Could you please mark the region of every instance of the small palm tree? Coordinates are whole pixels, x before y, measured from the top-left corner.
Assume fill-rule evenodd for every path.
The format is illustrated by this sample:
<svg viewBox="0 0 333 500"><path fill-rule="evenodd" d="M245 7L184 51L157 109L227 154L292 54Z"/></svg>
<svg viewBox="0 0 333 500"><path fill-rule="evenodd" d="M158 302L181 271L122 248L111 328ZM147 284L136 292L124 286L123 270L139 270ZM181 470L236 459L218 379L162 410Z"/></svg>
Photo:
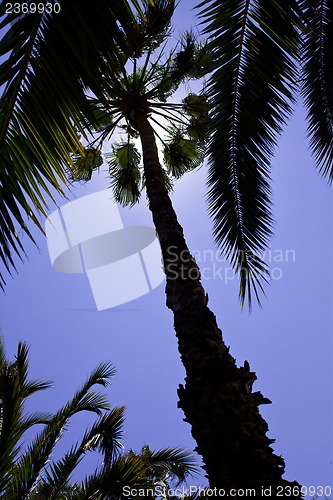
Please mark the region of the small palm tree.
<svg viewBox="0 0 333 500"><path fill-rule="evenodd" d="M94 370L80 390L54 415L44 413L24 414L24 408L27 398L36 392L50 387L50 382L28 380L28 349L26 344L19 344L15 362L11 363L6 360L2 338L0 341L0 498L8 500L46 500L85 499L132 498L131 492L138 489L142 492L152 491L163 482L166 491L168 481L181 483L197 470L193 459L189 453L177 448L171 448L152 451L146 445L140 453L124 452L120 441L124 419L124 408L111 408L106 397L92 388L97 385L105 387L115 370L110 363L102 363ZM69 420L73 415L84 411L93 412L99 416L91 428L87 429L81 441L74 446L59 460L52 462L52 454L57 443L66 429ZM85 479L82 484L72 483L71 474L87 452L95 450L102 452L104 460L103 465ZM26 431L37 424L44 424L44 429L36 435L32 442L26 449L22 449L22 439Z"/></svg>

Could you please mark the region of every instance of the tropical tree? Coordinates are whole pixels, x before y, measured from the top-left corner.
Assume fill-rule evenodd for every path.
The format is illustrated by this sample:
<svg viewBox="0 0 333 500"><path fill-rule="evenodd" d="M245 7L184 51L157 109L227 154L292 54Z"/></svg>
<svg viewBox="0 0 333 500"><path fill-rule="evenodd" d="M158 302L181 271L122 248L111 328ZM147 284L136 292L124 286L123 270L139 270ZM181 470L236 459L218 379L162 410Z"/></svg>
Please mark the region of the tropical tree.
<svg viewBox="0 0 333 500"><path fill-rule="evenodd" d="M26 345L19 343L15 362L11 363L6 358L2 339L0 339L0 477L0 498L8 500L29 499L47 500L84 499L133 498L135 491L140 490L142 495L153 496L154 491L165 497L170 485L183 483L188 475L196 472L195 462L189 453L176 447L152 451L145 445L139 454L132 451L124 452L120 441L124 419L124 408L110 408L107 397L94 389L96 385L105 387L116 371L110 363L101 363L91 374L80 390L55 414L36 412L32 414L25 414L24 408L29 396L50 386L50 382L28 379L28 349ZM75 445L61 458L55 461L51 459L55 446L66 430L69 420L80 412L94 412L98 417L91 427L87 429L81 441ZM82 484L72 482L71 475L88 451L100 451L103 456L103 464L92 474L86 477ZM23 438L27 430L37 424L44 424L43 430L38 432L29 446L23 446Z"/></svg>
<svg viewBox="0 0 333 500"><path fill-rule="evenodd" d="M210 214L213 218L216 241L221 249L229 258L240 278L240 299L243 306L246 296L251 307L251 286L258 298L263 281L267 280L270 271L259 255L265 248L271 234L273 221L270 204L270 162L279 136L297 98L302 97L307 111L308 131L310 146L320 172L331 184L333 177L333 56L332 48L333 26L333 5L330 1L284 0L269 0L219 1L209 0L198 4L200 19L205 23L203 32L210 37L209 47L214 56L214 71L208 82L207 89L210 104L211 130L209 153L208 197Z"/></svg>
<svg viewBox="0 0 333 500"><path fill-rule="evenodd" d="M190 92L180 103L171 99L182 83L205 75L213 62L206 44L201 45L190 32L183 34L177 47L168 51L166 46L171 16L176 2L164 1L155 2L153 7L147 2L145 8L144 34L129 39L127 51L119 54L119 67L104 74L104 101L91 97L90 102L99 127L89 131L97 136L74 161L77 171L75 180L89 180L93 170L100 167L102 160L102 146L120 126L126 138L112 146L110 152L106 153L115 199L125 205L132 205L138 201L143 188L146 192L162 251L166 281L167 306L174 312L174 324L182 361L186 370L186 384L178 389L179 404L192 428L192 434L198 445L196 451L202 456L211 486L227 488L255 487L259 496L262 486L294 485L295 497L299 496L296 484L283 480L284 464L283 459L275 455L270 445L274 441L266 436L268 426L259 414L258 405L271 402L259 392L250 392L256 376L247 363L238 368L223 341L214 315L207 306L208 298L200 282L200 271L188 248L171 202L169 191L173 181L202 162L208 135L208 101L205 93L194 94ZM140 168L141 155L132 139L140 139L143 163ZM159 161L158 139L162 144L163 167Z"/></svg>

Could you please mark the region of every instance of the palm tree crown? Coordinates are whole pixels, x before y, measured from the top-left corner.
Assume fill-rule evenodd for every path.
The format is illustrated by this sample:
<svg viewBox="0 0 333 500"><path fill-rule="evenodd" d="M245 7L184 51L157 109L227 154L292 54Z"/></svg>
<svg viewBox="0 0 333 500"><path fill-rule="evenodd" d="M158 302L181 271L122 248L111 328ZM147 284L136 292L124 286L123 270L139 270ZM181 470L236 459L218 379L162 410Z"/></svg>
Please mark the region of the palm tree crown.
<svg viewBox="0 0 333 500"><path fill-rule="evenodd" d="M147 22L145 35L139 34L135 37L127 40L127 52L119 54L118 69L114 67L104 74L103 88L104 92L103 100L91 97L89 101L98 126L91 127L90 131L97 136L85 149L83 154L73 157L74 168L70 176L72 180L90 180L93 171L103 163L102 148L104 141L109 139L118 127L126 134L126 138L111 146L111 150L105 156L108 162L114 195L117 202L132 205L138 201L145 183L140 167L141 155L132 140L140 137L136 119L140 113L148 117L156 136L162 144L164 182L168 189L172 188L173 181L181 177L184 173L197 167L203 162L208 125L208 101L203 91L199 94L190 93L179 103L172 102L170 98L185 80L198 79L207 74L211 59L206 45L199 44L194 35L188 32L183 34L177 46L166 53L170 21L175 5L175 1L146 3L145 15Z"/></svg>

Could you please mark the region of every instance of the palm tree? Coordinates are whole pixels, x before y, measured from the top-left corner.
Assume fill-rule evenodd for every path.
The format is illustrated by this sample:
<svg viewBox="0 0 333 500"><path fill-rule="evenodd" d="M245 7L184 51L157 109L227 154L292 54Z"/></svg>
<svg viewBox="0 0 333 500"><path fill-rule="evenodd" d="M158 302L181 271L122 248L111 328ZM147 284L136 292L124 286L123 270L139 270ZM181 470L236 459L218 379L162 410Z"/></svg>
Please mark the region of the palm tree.
<svg viewBox="0 0 333 500"><path fill-rule="evenodd" d="M333 24L333 5L330 1L284 0L248 0L240 1L226 0L220 1L209 0L198 4L200 18L205 24L204 34L209 35L209 46L214 55L214 71L207 85L211 115L211 140L209 146L209 160L208 197L210 214L213 218L216 242L240 275L240 300L243 306L247 296L250 309L252 287L258 300L262 282L267 280L269 274L267 266L259 256L266 247L272 230L273 222L270 205L270 163L278 137L299 93L303 98L307 110L308 130L311 148L320 172L331 184L333 177L333 56L332 48Z"/></svg>
<svg viewBox="0 0 333 500"><path fill-rule="evenodd" d="M38 412L28 415L24 414L24 406L29 396L50 386L49 382L28 379L28 349L26 345L19 343L15 363L6 360L3 342L0 338L0 392L1 396L0 433L0 498L8 500L29 499L47 500L84 499L133 498L131 492L138 489L149 497L149 492L167 492L170 484L184 482L187 476L197 471L193 458L189 453L178 448L170 448L152 451L145 445L139 454L132 451L124 452L120 441L124 419L124 411L123 407L111 409L107 399L102 393L92 389L97 385L105 387L116 371L110 363L101 363L91 374L86 382L64 406L54 415ZM63 434L70 418L76 414L84 411L93 412L99 416L91 427L87 429L81 441L74 446L59 460L52 462L52 454L57 443ZM103 454L103 465L80 484L72 482L71 474L87 453L96 450ZM44 429L37 434L30 445L23 450L22 439L26 431L37 424L44 424Z"/></svg>
<svg viewBox="0 0 333 500"><path fill-rule="evenodd" d="M274 441L266 436L268 426L259 413L258 405L271 402L259 392L250 392L256 376L246 361L244 367L237 367L223 340L214 315L207 306L208 298L200 282L200 271L188 248L169 195L173 181L202 162L207 141L208 107L207 97L204 92L197 94L189 93L179 104L170 99L182 83L193 78L199 78L207 73L212 61L206 44L200 45L191 33L184 33L178 46L167 53L164 43L169 33L169 22L176 3L171 0L160 0L152 6L147 1L145 5L145 36L132 37L128 42L127 51L119 54L119 66L104 74L104 101L91 97L90 103L99 126L89 131L97 136L86 146L84 154L74 158L74 180L90 180L92 172L102 164L102 145L119 126L126 135L122 141L113 145L107 155L111 182L116 200L125 205L132 205L138 201L143 187L146 192L162 251L166 281L167 306L174 312L174 323L180 355L186 371L186 384L178 389L179 404L192 428L192 434L197 443L196 451L202 455L211 487L226 488L256 487L258 497L262 486L283 486L295 487L293 496L298 497L297 483L290 483L282 479L284 468L283 459L275 455L270 445ZM140 139L143 159L143 169L139 168L141 156L132 139ZM158 138L162 144L163 167L159 161ZM161 136L161 127L167 136Z"/></svg>

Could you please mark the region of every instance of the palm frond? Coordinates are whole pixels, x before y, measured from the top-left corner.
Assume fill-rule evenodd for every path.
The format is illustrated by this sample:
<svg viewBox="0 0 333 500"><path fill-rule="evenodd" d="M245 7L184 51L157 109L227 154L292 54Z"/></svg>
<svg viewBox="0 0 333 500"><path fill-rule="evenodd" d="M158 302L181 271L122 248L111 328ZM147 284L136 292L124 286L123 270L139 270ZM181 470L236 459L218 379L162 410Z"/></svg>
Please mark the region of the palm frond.
<svg viewBox="0 0 333 500"><path fill-rule="evenodd" d="M103 99L103 85L102 68L106 65L118 68L118 48L124 45L125 33L129 33L137 23L129 3L118 0L108 3L98 0L92 4L88 0L67 2L59 0L60 12L54 9L50 12L36 13L10 13L5 15L6 3L1 2L0 13L3 17L0 27L6 33L0 42L0 56L5 59L0 66L0 84L4 88L0 101L0 258L9 272L15 265L13 253L22 256L23 248L18 236L18 227L22 229L33 239L26 220L30 219L43 231L36 212L46 213L46 197L52 198L52 189L61 193L66 181L66 167L71 160L70 153L82 149L76 132L95 122L84 91L89 88ZM4 287L3 273L0 273L0 286Z"/></svg>
<svg viewBox="0 0 333 500"><path fill-rule="evenodd" d="M182 102L184 111L189 117L188 123L185 128L186 132L190 138L203 144L207 141L210 119L209 118L209 105L207 95L204 93L198 95L191 93L184 98Z"/></svg>
<svg viewBox="0 0 333 500"><path fill-rule="evenodd" d="M141 79L143 85L149 85L152 87L147 91L145 92L146 96L151 99L156 99L159 101L166 102L167 98L171 96L173 92L175 92L179 86L179 82L172 78L171 67L172 69L172 56L170 56L163 63L159 64L159 58L154 62L146 73ZM163 52L162 50L159 56L162 56Z"/></svg>
<svg viewBox="0 0 333 500"><path fill-rule="evenodd" d="M52 464L45 470L43 480L38 484L37 491L37 498L58 499L60 494L65 498L74 498L80 493L79 499L85 498L82 489L70 482L70 475L83 458L87 451L98 451L103 454L104 460L104 468L108 468L111 464L112 460L119 454L121 447L119 440L122 436L122 429L124 421L124 408L113 408L112 410L104 414L94 423L90 429L87 429L81 442L71 449L63 458ZM95 480L90 482L90 486L94 491L94 495L97 495L100 487L97 475Z"/></svg>
<svg viewBox="0 0 333 500"><path fill-rule="evenodd" d="M64 498L90 498L90 491L95 499L101 487L100 474L94 473L81 489L78 485L73 486L70 482L71 473L82 459L87 451L98 451L102 453L104 457L104 470L108 468L119 453L121 446L119 440L122 435L122 428L124 421L124 408L114 408L110 411L102 416L86 431L81 443L72 448L63 458L52 464L45 470L42 480L37 487L37 498L46 498L50 500L59 498L59 493Z"/></svg>
<svg viewBox="0 0 333 500"><path fill-rule="evenodd" d="M132 32L131 37L128 37L129 51L129 56L140 57L145 51L149 51L157 49L163 43L170 32L170 21L176 6L176 0L143 0L144 12L144 16L139 21L136 33Z"/></svg>
<svg viewBox="0 0 333 500"><path fill-rule="evenodd" d="M28 347L24 344L19 344L15 362L11 363L6 360L4 345L0 337L0 429L0 492L7 490L12 480L12 471L15 467L18 453L20 450L20 440L23 434L27 429L36 424L45 423L49 420L50 416L40 412L27 416L23 416L23 411L26 398L38 390L46 389L50 384L47 382L29 382L27 378L28 366Z"/></svg>
<svg viewBox="0 0 333 500"><path fill-rule="evenodd" d="M296 59L299 46L299 35L294 22L297 3L283 0L273 1L238 1L228 0L221 2L211 0L200 4L201 16L206 24L205 32L210 34L210 47L214 54L214 72L209 81L207 90L211 101L212 138L209 149L209 187L208 200L210 213L213 218L215 239L222 251L230 260L235 270L240 276L240 301L243 306L246 295L251 309L251 292L253 288L259 302L259 290L267 279L269 269L259 256L267 245L273 226L270 205L269 170L271 157L283 124L290 112L294 96L296 77Z"/></svg>
<svg viewBox="0 0 333 500"><path fill-rule="evenodd" d="M145 78L140 80L151 86L150 90L146 93L147 98L157 99L164 102L176 91L182 82L191 79L197 79L205 76L212 70L212 54L207 43L201 44L192 32L185 32L181 37L176 47L169 53L167 58L162 62L159 61L165 53L165 47L161 50L159 56L146 73Z"/></svg>
<svg viewBox="0 0 333 500"><path fill-rule="evenodd" d="M73 165L69 173L69 181L82 181L86 182L91 180L93 171L98 170L103 163L103 159L102 154L99 149L90 147L88 148L84 148L84 151L75 158Z"/></svg>
<svg viewBox="0 0 333 500"><path fill-rule="evenodd" d="M140 456L144 462L147 469L147 475L152 477L156 480L161 480L168 479L168 481L176 481L177 485L184 481L189 475L192 476L197 473L198 473L199 469L193 454L181 448L167 448L152 452L148 446L143 446Z"/></svg>
<svg viewBox="0 0 333 500"><path fill-rule="evenodd" d="M106 413L101 412L110 406L92 390L96 384L105 387L116 371L110 363L102 363L95 368L81 388L58 412L50 416L40 412L22 417L23 404L27 396L33 394L25 388L34 385L37 389L37 383L29 384L28 375L28 347L24 344L19 345L16 361L12 363L7 360L3 343L0 337L0 498L4 500L28 499L33 500L93 500L101 500L105 498L132 498L132 494L124 494L124 488L141 488L145 495L150 496L153 487L163 484L167 486L169 481L180 483L197 470L194 459L191 454L179 448L169 448L156 451L152 451L145 445L140 453L125 452L120 442L123 433L124 415L124 408L114 408ZM70 418L77 413L89 410L101 415L87 430L82 439L58 460L53 461L51 455ZM103 454L103 464L99 467L79 485L72 480L73 471L89 451L97 451ZM30 426L41 423L45 424L45 428L37 434L31 444L18 456L19 447L18 440ZM40 389L46 387L47 383L39 383Z"/></svg>
<svg viewBox="0 0 333 500"><path fill-rule="evenodd" d="M212 59L212 54L208 44L200 44L192 31L186 31L180 38L179 45L180 43L180 47L174 54L172 63L171 78L175 81L180 82L188 78L195 79L203 77L211 71Z"/></svg>
<svg viewBox="0 0 333 500"><path fill-rule="evenodd" d="M94 369L80 390L75 393L72 399L65 404L53 417L42 431L38 433L27 449L19 458L11 469L11 476L7 488L8 494L15 498L20 498L31 493L34 490L36 483L41 477L42 472L49 461L51 454L69 419L74 415L83 411L88 411L100 414L104 410L109 410L110 406L106 397L99 393L91 390L94 385L107 385L109 378L116 372L110 363L102 363L95 369ZM76 457L69 457L68 459L73 465Z"/></svg>
<svg viewBox="0 0 333 500"><path fill-rule="evenodd" d="M313 2L303 2L307 20L308 30L304 37L304 45L302 49L303 62L301 71L302 92L307 110L308 128L311 147L321 173L332 183L333 177L333 63L333 7L330 2L317 0Z"/></svg>
<svg viewBox="0 0 333 500"><path fill-rule="evenodd" d="M165 144L163 150L163 158L168 174L177 179L181 177L187 172L196 168L203 162L205 149L202 144L189 138L186 138L184 134L180 129L172 128L170 131L170 139L165 141Z"/></svg>
<svg viewBox="0 0 333 500"><path fill-rule="evenodd" d="M20 422L17 426L17 432L21 435L33 426L37 424L41 424L45 425L49 424L53 416L51 413L45 412L34 412L22 418Z"/></svg>
<svg viewBox="0 0 333 500"><path fill-rule="evenodd" d="M197 94L189 93L182 101L184 111L192 117L195 118L206 118L208 114L209 106L207 96L204 94Z"/></svg>
<svg viewBox="0 0 333 500"><path fill-rule="evenodd" d="M139 200L141 193L141 175L139 167L141 158L140 154L133 143L129 141L114 144L112 147L111 152L106 154L106 156L109 166L109 173L111 180L111 184L116 202L117 202L125 206L128 205L133 206Z"/></svg>
<svg viewBox="0 0 333 500"><path fill-rule="evenodd" d="M86 406L90 406L89 410L99 414L101 410L109 410L109 405L103 395L98 401L98 393L93 391L89 393L90 389L95 385L100 385L105 388L110 383L109 380L115 374L116 370L111 363L100 363L91 373L86 381L83 385L82 388L76 391L71 401L66 404L60 412L69 412L68 415L73 415L72 411L76 412Z"/></svg>
<svg viewBox="0 0 333 500"><path fill-rule="evenodd" d="M18 347L15 364L14 365L17 378L17 381L21 397L26 398L39 391L52 387L53 383L51 381L35 380L28 380L28 376L29 360L28 362L29 348L26 343L19 342Z"/></svg>
<svg viewBox="0 0 333 500"><path fill-rule="evenodd" d="M80 446L84 450L96 450L102 453L104 457L104 467L109 467L112 461L119 453L122 448L120 441L123 434L123 425L125 420L124 415L124 407L119 408L114 408L102 416L93 425L91 429L87 430Z"/></svg>
<svg viewBox="0 0 333 500"><path fill-rule="evenodd" d="M48 468L44 471L43 477L38 485L36 485L36 498L52 500L57 500L67 493L72 491L72 485L70 480L72 472L73 472L83 458L83 454L74 448L64 455L64 457L55 462L51 463Z"/></svg>
<svg viewBox="0 0 333 500"><path fill-rule="evenodd" d="M112 463L109 468L104 469L101 475L101 491L102 495L110 495L112 497L121 498L123 494L123 489L125 486L130 488L135 487L145 488L147 485L147 480L146 471L143 461L139 455L129 453L118 457L112 461Z"/></svg>

